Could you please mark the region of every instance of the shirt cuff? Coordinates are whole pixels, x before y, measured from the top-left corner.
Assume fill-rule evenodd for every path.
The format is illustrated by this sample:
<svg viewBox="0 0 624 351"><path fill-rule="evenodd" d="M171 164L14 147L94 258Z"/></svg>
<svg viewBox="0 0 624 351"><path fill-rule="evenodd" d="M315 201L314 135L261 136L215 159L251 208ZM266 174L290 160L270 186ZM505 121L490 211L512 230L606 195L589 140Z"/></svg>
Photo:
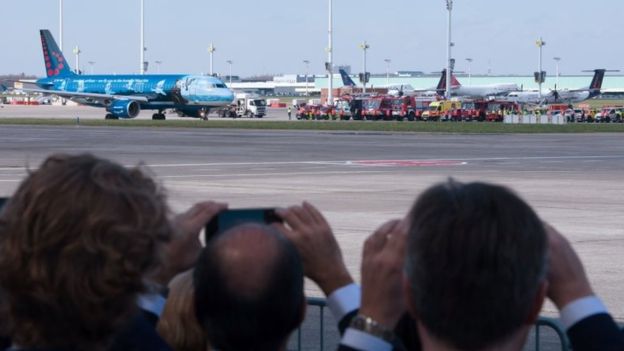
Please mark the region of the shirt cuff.
<svg viewBox="0 0 624 351"><path fill-rule="evenodd" d="M336 290L327 297L327 304L335 319L339 321L350 312L359 309L361 304L361 289L357 284L352 283Z"/></svg>
<svg viewBox="0 0 624 351"><path fill-rule="evenodd" d="M588 296L573 301L565 306L560 312L560 319L563 326L567 330L575 324L588 317L596 314L607 313L607 309L599 298L595 296Z"/></svg>
<svg viewBox="0 0 624 351"><path fill-rule="evenodd" d="M155 293L147 293L139 295L137 302L138 306L143 309L154 314L159 317L160 317L163 311L165 306L166 300L162 295Z"/></svg>
<svg viewBox="0 0 624 351"><path fill-rule="evenodd" d="M375 351L391 351L393 347L390 343L377 337L362 331L352 328L348 328L345 333L341 341L341 345L347 346L358 350Z"/></svg>

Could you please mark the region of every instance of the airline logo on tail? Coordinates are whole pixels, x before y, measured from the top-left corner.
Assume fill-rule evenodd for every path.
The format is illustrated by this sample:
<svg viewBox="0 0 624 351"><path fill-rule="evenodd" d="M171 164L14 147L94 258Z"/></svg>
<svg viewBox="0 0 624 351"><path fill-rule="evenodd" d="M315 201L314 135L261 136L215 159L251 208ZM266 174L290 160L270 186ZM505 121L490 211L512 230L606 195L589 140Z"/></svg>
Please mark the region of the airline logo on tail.
<svg viewBox="0 0 624 351"><path fill-rule="evenodd" d="M74 75L61 51L58 47L49 30L41 30L40 32L42 45L45 64L47 77L68 76Z"/></svg>
<svg viewBox="0 0 624 351"><path fill-rule="evenodd" d="M606 70L604 69L597 69L595 70L594 71L594 75L589 88L591 92L593 90L600 91L604 77Z"/></svg>
<svg viewBox="0 0 624 351"><path fill-rule="evenodd" d="M343 69L339 69L339 72L341 76L343 83L344 86L356 87L356 84Z"/></svg>
<svg viewBox="0 0 624 351"><path fill-rule="evenodd" d="M443 94L446 89L446 76L447 74L446 69L443 69L441 75L440 79L436 87L436 91L437 91L442 94ZM461 84L456 78L454 74L451 74L451 88L457 88L461 86Z"/></svg>

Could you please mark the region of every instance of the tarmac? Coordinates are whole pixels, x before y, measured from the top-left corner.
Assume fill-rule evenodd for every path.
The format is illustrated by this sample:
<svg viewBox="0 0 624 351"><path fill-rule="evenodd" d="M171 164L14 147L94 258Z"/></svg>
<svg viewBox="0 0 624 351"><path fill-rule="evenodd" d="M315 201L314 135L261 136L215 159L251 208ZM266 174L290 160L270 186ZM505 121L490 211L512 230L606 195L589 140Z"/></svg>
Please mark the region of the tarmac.
<svg viewBox="0 0 624 351"><path fill-rule="evenodd" d="M452 177L460 182L481 181L502 184L511 187L534 207L542 219L552 224L568 237L581 257L596 293L602 298L616 319L624 322L624 272L624 199L624 140L621 134L526 134L502 135L406 134L359 132L267 131L221 129L158 129L70 126L62 127L1 125L0 130L0 196L10 196L29 169L36 168L45 157L54 152L78 153L87 152L113 159L126 165L146 164L168 191L170 202L174 210L181 211L195 202L209 199L228 202L231 208L287 206L308 200L322 210L332 226L341 246L349 269L358 281L362 245L367 236L387 220L404 216L418 194L431 185ZM6 106L0 109L0 118L12 115L35 117L53 113L68 119L77 114L87 118L85 107L77 109L67 107L25 108L20 114ZM307 281L306 290L309 295L321 295L315 285ZM548 303L543 310L543 315L556 316L556 308ZM284 119L285 112L280 110L266 119ZM88 108L102 118L101 110Z"/></svg>

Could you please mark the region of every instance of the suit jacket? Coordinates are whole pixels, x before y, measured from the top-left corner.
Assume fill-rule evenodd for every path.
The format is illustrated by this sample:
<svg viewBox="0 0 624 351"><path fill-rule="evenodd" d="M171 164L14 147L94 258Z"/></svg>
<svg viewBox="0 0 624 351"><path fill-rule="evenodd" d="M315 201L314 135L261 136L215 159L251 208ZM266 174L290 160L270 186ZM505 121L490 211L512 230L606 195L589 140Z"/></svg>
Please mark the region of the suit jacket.
<svg viewBox="0 0 624 351"><path fill-rule="evenodd" d="M117 334L111 346L107 351L173 351L159 335L155 328L158 317L147 311L141 310L128 324L121 332Z"/></svg>
<svg viewBox="0 0 624 351"><path fill-rule="evenodd" d="M155 328L159 317L152 313L141 309L134 318L115 336L111 345L108 349L110 351L173 351L159 335ZM8 349L11 345L10 339L6 339L0 338L0 350ZM61 350L36 349L28 350L20 349L20 351L63 351Z"/></svg>
<svg viewBox="0 0 624 351"><path fill-rule="evenodd" d="M576 323L567 330L567 334L573 350L578 351L590 350L611 351L620 351L624 350L624 335L610 315L606 313L600 313L588 317Z"/></svg>

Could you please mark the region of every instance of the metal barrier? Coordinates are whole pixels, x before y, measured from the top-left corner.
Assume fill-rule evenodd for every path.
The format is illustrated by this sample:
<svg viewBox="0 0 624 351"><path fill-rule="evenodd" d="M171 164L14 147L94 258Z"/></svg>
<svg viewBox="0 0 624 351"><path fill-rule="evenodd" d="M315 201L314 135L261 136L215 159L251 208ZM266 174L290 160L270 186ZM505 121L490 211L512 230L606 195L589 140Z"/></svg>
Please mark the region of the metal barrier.
<svg viewBox="0 0 624 351"><path fill-rule="evenodd" d="M569 342L565 333L559 324L556 319L540 317L535 324L535 351L541 351L540 336L540 330L543 328L548 328L553 329L559 339L562 351L567 351L570 349ZM319 307L319 342L320 350L324 351L325 333L325 325L324 321L326 305L326 300L323 298L307 297L307 303L309 307ZM300 327L297 331L297 346L296 350L302 350L302 332Z"/></svg>

